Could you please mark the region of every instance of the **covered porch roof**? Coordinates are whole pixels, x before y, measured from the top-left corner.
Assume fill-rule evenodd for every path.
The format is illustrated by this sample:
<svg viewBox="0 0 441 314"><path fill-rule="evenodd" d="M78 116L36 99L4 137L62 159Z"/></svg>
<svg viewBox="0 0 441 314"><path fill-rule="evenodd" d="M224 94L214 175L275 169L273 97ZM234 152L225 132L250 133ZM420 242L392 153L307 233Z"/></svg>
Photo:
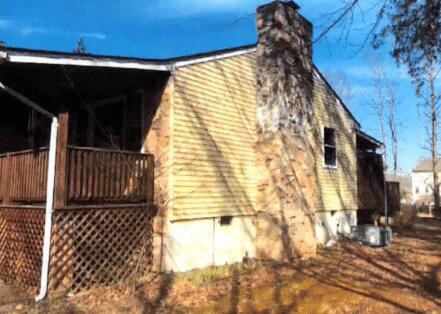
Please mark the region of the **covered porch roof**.
<svg viewBox="0 0 441 314"><path fill-rule="evenodd" d="M378 148L382 147L383 143L366 133L358 129L357 133L357 137L356 142L358 152L359 151L371 151L375 152Z"/></svg>
<svg viewBox="0 0 441 314"><path fill-rule="evenodd" d="M108 123L116 123L117 133L129 132L123 136L131 139L135 131L138 145L131 145L130 150L140 151L142 137L149 126L148 119L156 109L157 102L170 74L170 66L158 61L141 59L85 55L9 48L0 52L0 82L30 99L55 116L64 111L72 113L69 125L70 143L83 146L92 146L96 144L89 138L96 136L100 129L98 125L94 136L94 120L98 124L100 117ZM0 110L0 130L4 136L0 141L0 153L34 148L48 145L50 120L38 115L37 123L28 108L6 92L0 91L0 103L4 104ZM39 131L39 134L30 134L30 129ZM108 111L102 104L111 104ZM119 104L125 107L123 111L118 108ZM39 143L35 145L35 137Z"/></svg>

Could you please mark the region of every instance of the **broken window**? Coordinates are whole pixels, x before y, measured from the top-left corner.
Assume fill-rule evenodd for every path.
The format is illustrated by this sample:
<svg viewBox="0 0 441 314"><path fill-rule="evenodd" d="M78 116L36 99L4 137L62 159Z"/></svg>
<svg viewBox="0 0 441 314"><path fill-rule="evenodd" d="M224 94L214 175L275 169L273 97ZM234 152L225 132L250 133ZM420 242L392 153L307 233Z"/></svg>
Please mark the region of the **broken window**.
<svg viewBox="0 0 441 314"><path fill-rule="evenodd" d="M337 165L337 155L336 142L336 138L335 129L331 128L326 128L325 126L324 131L324 158L325 166L332 167L336 167Z"/></svg>

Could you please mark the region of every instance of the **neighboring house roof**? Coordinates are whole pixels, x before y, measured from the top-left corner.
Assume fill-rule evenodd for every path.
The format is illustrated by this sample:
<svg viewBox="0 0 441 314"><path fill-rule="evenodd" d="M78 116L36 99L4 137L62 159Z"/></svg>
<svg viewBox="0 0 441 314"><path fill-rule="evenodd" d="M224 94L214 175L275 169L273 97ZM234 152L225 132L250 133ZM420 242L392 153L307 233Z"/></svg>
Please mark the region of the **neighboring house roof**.
<svg viewBox="0 0 441 314"><path fill-rule="evenodd" d="M154 59L138 58L115 56L87 54L83 54L42 50L37 50L21 48L13 48L7 47L3 50L0 50L0 60L5 58L8 62L17 63L29 63L52 64L67 65L86 66L109 67L128 68L158 71L172 71L176 67L182 67L197 63L232 57L256 52L257 44L251 44L237 47L183 56L163 59ZM359 130L360 124L323 75L314 64L314 71L318 78L324 82L329 88L351 120L355 123Z"/></svg>
<svg viewBox="0 0 441 314"><path fill-rule="evenodd" d="M432 172L432 158L422 158L424 159L420 159L413 170L413 172ZM438 157L437 163L436 166L436 172L441 171L441 157Z"/></svg>

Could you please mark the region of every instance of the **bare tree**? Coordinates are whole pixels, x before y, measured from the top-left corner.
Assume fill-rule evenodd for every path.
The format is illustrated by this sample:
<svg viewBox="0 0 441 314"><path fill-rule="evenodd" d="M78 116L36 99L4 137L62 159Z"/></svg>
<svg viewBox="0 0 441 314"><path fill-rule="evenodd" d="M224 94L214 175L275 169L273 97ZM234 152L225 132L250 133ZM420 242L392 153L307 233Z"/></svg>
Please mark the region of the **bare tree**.
<svg viewBox="0 0 441 314"><path fill-rule="evenodd" d="M74 49L74 53L81 54L86 54L87 52L85 44L83 37L81 37L77 42L76 48Z"/></svg>
<svg viewBox="0 0 441 314"><path fill-rule="evenodd" d="M419 1L397 0L379 0L376 4L376 20L372 23L372 27L366 36L365 42L369 37L373 36L372 44L376 48L383 44L386 38L393 38L392 54L397 62L406 66L410 78L415 85L417 95L423 98L430 109L430 147L432 158L433 184L433 193L435 212L440 215L440 201L438 176L437 172L438 152L438 106L440 95L436 88L436 84L441 64L441 0L423 0ZM359 0L341 0L342 6L337 10L331 13L327 25L319 35L315 41L322 39L334 28L340 26L351 28L355 11L359 5Z"/></svg>
<svg viewBox="0 0 441 314"><path fill-rule="evenodd" d="M396 115L396 109L398 104L396 94L396 89L390 84L386 84L387 94L387 101L389 106L389 110L388 125L390 134L391 146L392 157L393 163L393 174L397 174L399 168L398 159L398 133Z"/></svg>
<svg viewBox="0 0 441 314"><path fill-rule="evenodd" d="M389 2L392 0L379 0L371 2L356 0L340 0L340 5L336 4L336 9L322 16L323 24L318 26L319 30L318 34L315 39L314 43L325 40L330 33L336 30L340 30L339 39L344 40L354 46L358 46L358 53L369 43L369 41L377 32L385 15L389 8ZM363 40L355 42L351 36L354 31L358 32L362 31L365 35L361 36L352 36L353 37L361 38ZM370 15L375 16L373 20L366 21L366 15ZM353 27L355 22L362 22L357 24L357 27Z"/></svg>
<svg viewBox="0 0 441 314"><path fill-rule="evenodd" d="M367 58L372 72L375 95L370 97L369 103L379 120L381 137L384 145L383 150L385 160L387 160L388 152L389 150L392 155L392 169L394 174L397 174L399 168L398 159L398 132L396 116L396 111L398 103L396 92L396 86L386 70L383 62L380 57L371 53ZM388 169L386 162L386 170ZM387 143L390 142L390 147Z"/></svg>
<svg viewBox="0 0 441 314"><path fill-rule="evenodd" d="M417 95L424 99L429 108L430 124L430 144L432 160L434 209L436 213L439 214L440 203L439 186L437 169L438 155L438 107L440 94L436 87L436 83L441 66L441 0L410 1L402 0L389 0L390 6L386 16L390 20L382 29L377 38L383 39L390 36L394 41L392 55L399 64L404 64L407 68L409 76L416 87Z"/></svg>

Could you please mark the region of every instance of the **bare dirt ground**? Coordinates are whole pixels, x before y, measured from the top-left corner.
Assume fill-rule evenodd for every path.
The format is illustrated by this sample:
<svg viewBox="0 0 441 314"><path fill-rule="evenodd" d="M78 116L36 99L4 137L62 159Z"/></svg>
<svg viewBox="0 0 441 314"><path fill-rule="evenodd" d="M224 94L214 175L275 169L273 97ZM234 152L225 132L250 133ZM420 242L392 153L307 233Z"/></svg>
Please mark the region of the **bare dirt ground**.
<svg viewBox="0 0 441 314"><path fill-rule="evenodd" d="M98 289L71 297L51 300L41 305L36 306L17 289L0 283L0 312L35 313L211 313L426 313L441 313L441 222L428 218L418 218L414 230L401 232L394 234L393 245L384 249L375 249L361 246L352 242L340 243L332 248L323 250L317 258L292 264L256 264L225 267L220 270L205 270L188 274L152 276L136 286L117 289Z"/></svg>

